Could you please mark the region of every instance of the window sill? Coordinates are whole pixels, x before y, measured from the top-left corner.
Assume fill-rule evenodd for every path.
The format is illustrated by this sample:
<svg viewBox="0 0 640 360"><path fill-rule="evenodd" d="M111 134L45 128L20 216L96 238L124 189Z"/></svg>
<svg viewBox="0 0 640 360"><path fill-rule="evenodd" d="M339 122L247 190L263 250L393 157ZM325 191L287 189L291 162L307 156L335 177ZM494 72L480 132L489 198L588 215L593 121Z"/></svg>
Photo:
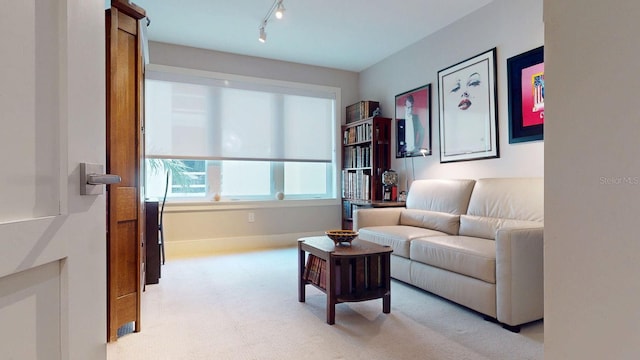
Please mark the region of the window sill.
<svg viewBox="0 0 640 360"><path fill-rule="evenodd" d="M171 201L166 203L165 208L165 212L195 212L214 211L235 210L258 209L278 208L289 207L304 207L340 205L340 199L307 199L303 200L284 200L262 201L234 200L208 201L200 200L186 201Z"/></svg>

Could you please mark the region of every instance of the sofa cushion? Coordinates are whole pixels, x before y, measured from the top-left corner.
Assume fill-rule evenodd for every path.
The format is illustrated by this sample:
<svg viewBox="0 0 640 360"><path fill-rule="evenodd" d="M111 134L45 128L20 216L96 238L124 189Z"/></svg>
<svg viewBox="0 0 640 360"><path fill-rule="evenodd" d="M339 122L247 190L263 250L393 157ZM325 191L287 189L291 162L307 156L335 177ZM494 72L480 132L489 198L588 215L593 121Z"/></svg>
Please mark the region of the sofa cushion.
<svg viewBox="0 0 640 360"><path fill-rule="evenodd" d="M358 230L359 232L358 238L364 240L391 247L394 255L409 258L409 245L411 240L419 237L442 236L447 234L442 232L413 226L394 225L392 226L376 226L363 228Z"/></svg>
<svg viewBox="0 0 640 360"><path fill-rule="evenodd" d="M401 212L400 221L400 225L414 226L431 229L444 232L451 235L458 235L460 216L452 214L432 211L411 209L405 209Z"/></svg>
<svg viewBox="0 0 640 360"><path fill-rule="evenodd" d="M484 238L487 239L495 240L497 230L506 227L539 227L544 225L540 222L521 220L496 218L479 216L461 215L460 218L460 222L459 235Z"/></svg>
<svg viewBox="0 0 640 360"><path fill-rule="evenodd" d="M414 181L411 185L407 198L406 205L406 209L413 209L435 211L449 213L458 215L466 213L472 190L473 190L475 181L466 179L425 179Z"/></svg>
<svg viewBox="0 0 640 360"><path fill-rule="evenodd" d="M434 236L430 237L413 239L410 244L410 259L422 263L468 276L491 283L496 283L496 260L495 241L480 238L463 236Z"/></svg>

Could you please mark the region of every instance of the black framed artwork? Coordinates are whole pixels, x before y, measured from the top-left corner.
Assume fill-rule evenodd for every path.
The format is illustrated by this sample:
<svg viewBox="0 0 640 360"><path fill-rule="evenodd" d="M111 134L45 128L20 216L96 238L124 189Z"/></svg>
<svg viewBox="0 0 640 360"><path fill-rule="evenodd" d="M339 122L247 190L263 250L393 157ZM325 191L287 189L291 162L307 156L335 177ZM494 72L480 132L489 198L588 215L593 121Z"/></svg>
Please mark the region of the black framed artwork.
<svg viewBox="0 0 640 360"><path fill-rule="evenodd" d="M404 92L395 96L396 143L396 158L419 156L431 155L431 85L429 84Z"/></svg>
<svg viewBox="0 0 640 360"><path fill-rule="evenodd" d="M438 72L440 128L440 163L493 158L499 157L496 77L496 47L487 51L444 69Z"/></svg>
<svg viewBox="0 0 640 360"><path fill-rule="evenodd" d="M507 59L508 87L509 135L509 143L516 143L539 140L543 140L544 120L544 46L533 49Z"/></svg>

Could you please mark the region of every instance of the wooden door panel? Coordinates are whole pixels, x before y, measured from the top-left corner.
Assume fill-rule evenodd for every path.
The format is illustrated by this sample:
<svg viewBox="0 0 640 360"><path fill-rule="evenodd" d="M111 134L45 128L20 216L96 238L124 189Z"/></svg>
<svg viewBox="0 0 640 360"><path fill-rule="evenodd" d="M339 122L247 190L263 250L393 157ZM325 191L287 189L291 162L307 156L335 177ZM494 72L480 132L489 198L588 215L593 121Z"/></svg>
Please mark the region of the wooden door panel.
<svg viewBox="0 0 640 360"><path fill-rule="evenodd" d="M138 27L137 20L132 17L132 16L121 11L118 11L118 25L119 29L125 33L131 34L133 38L137 37L137 33Z"/></svg>
<svg viewBox="0 0 640 360"><path fill-rule="evenodd" d="M137 163L139 155L138 147L139 137L139 126L137 106L137 79L138 75L137 68L137 46L136 27L129 24L136 21L123 13L118 13L118 26L116 46L117 51L114 55L115 61L115 68L113 74L116 91L112 91L112 112L109 138L110 171L121 176L122 180L119 186L129 186L138 187L138 167L131 165Z"/></svg>
<svg viewBox="0 0 640 360"><path fill-rule="evenodd" d="M117 274L114 274L117 280L116 289L116 297L119 299L126 295L134 293L138 291L138 283L136 278L130 275L135 274L138 266L136 254L138 246L135 241L130 240L137 237L137 226L136 221L125 221L117 223L117 229L118 237L114 239L114 247L118 256L113 259L115 266L118 270Z"/></svg>
<svg viewBox="0 0 640 360"><path fill-rule="evenodd" d="M140 169L142 156L140 144L142 136L141 115L140 106L142 79L140 49L140 38L138 32L138 21L144 17L144 11L131 11L135 5L116 0L111 1L112 8L107 11L107 172L121 176L121 182L111 186L108 196L108 327L108 341L116 341L118 328L130 322L135 322L135 332L140 331L140 301L142 286L142 215L142 205Z"/></svg>
<svg viewBox="0 0 640 360"><path fill-rule="evenodd" d="M134 187L124 187L120 186L112 191L112 195L114 198L115 208L112 213L115 219L118 224L123 221L137 221L138 217L138 202L139 200L137 196L138 188Z"/></svg>
<svg viewBox="0 0 640 360"><path fill-rule="evenodd" d="M123 320L125 323L130 322L136 321L138 317L137 311L138 307L138 298L135 293L130 293L122 296L118 299L116 312L118 313L119 319Z"/></svg>

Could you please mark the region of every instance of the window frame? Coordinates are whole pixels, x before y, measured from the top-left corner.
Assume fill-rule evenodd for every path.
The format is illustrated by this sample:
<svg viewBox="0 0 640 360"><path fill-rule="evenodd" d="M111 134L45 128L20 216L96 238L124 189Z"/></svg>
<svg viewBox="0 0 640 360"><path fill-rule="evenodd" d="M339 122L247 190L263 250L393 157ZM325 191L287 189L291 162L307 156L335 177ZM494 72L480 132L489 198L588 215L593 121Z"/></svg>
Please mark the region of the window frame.
<svg viewBox="0 0 640 360"><path fill-rule="evenodd" d="M339 200L340 186L340 161L339 157L340 149L340 133L341 125L339 108L341 110L341 88L314 84L309 84L222 73L152 64L147 64L147 71L161 72L173 74L185 74L189 76L198 76L209 77L226 81L239 81L252 83L258 86L264 86L277 88L282 87L301 91L300 95L307 93L319 93L333 94L324 98L331 99L333 104L332 115L333 116L331 150L331 161L325 163L330 168L326 172L327 194L285 194L284 200ZM284 162L280 161L260 159L254 159L258 161L270 161L270 194L265 196L259 195L244 195L222 196L221 201L247 201L254 202L277 201L277 194L284 191L285 167ZM209 158L203 159L181 157L185 160L205 160L205 192L202 196L177 193L185 196L175 196L171 188L167 197L168 202L210 202L216 198L215 190L211 190L210 168L213 161L223 161L232 159ZM153 156L157 159L174 159L177 157L165 157ZM146 175L144 181L149 181Z"/></svg>

